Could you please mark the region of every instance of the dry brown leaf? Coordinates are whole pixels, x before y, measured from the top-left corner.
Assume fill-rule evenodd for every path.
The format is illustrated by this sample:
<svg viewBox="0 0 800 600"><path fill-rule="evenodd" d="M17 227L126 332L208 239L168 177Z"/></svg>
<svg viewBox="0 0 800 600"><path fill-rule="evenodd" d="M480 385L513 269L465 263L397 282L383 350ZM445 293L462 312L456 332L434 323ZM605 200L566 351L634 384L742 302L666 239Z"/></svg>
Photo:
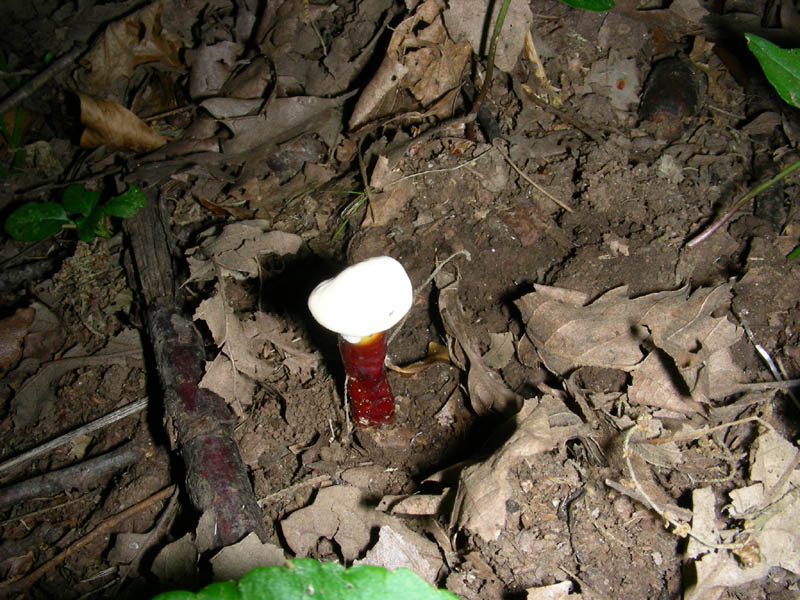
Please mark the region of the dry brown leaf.
<svg viewBox="0 0 800 600"><path fill-rule="evenodd" d="M119 86L128 82L136 66L156 61L173 68L183 67L180 55L185 40L191 40L189 31L182 32L164 27L167 21L173 25L179 20L174 15L181 14L181 20L194 20L189 3L174 3L163 0L148 5L108 25L96 42L80 62L90 70L80 78L85 90L92 94L121 98Z"/></svg>
<svg viewBox="0 0 800 600"><path fill-rule="evenodd" d="M154 150L164 145L167 140L144 123L132 112L115 102L107 100L99 100L83 94L79 94L80 102L80 116L81 122L86 128L81 136L80 143L81 147L90 148L104 145L113 150L130 150L136 152L146 152Z"/></svg>
<svg viewBox="0 0 800 600"><path fill-rule="evenodd" d="M226 401L238 417L246 416L243 409L251 405L255 391L255 382L240 371L236 369L230 359L224 354L220 353L211 361L206 363L206 372L199 384L200 387L208 389L216 393Z"/></svg>
<svg viewBox="0 0 800 600"><path fill-rule="evenodd" d="M0 376L15 365L22 356L22 342L30 327L34 320L36 312L32 307L17 309L13 315L1 320L0 321Z"/></svg>
<svg viewBox="0 0 800 600"><path fill-rule="evenodd" d="M380 524L387 516L367 508L363 500L363 492L357 488L345 485L339 485L320 489L311 505L296 511L281 522L281 531L289 547L298 557L308 556L322 537L337 542L345 561L351 561L360 556L370 543L372 528Z"/></svg>
<svg viewBox="0 0 800 600"><path fill-rule="evenodd" d="M191 67L189 87L190 96L194 99L204 98L218 94L236 65L238 59L244 48L241 44L230 41L221 41L211 45L202 45L195 50L188 52Z"/></svg>
<svg viewBox="0 0 800 600"><path fill-rule="evenodd" d="M562 376L580 366L615 368L634 373L630 396L631 401L685 413L698 411L710 398L724 397L744 375L733 363L729 348L741 338L742 331L725 317L712 317L715 310L728 307L730 300L730 286L726 284L715 288L700 288L688 297L688 288L651 294L629 299L625 287L611 290L590 304L581 304L582 295L537 285L534 292L521 298L517 304L526 322L526 332L547 368ZM661 352L649 354L646 360L642 345L647 339Z"/></svg>
<svg viewBox="0 0 800 600"><path fill-rule="evenodd" d="M267 380L273 369L273 365L259 356L264 346L264 340L256 335L251 331L246 331L244 325L230 309L226 307L221 294L216 293L209 298L200 303L194 315L194 320L201 319L206 321L215 343L231 361L235 369L257 381Z"/></svg>
<svg viewBox="0 0 800 600"><path fill-rule="evenodd" d="M646 312L666 298L685 294L682 290L652 294L634 299L627 299L627 288L617 288L608 292L590 304L584 305L581 301L585 296L571 291L536 284L534 292L523 297L516 302L526 323L526 333L537 349L546 367L557 375L564 375L578 366L596 366L631 370L643 360L644 355L639 345L650 333L638 326Z"/></svg>
<svg viewBox="0 0 800 600"><path fill-rule="evenodd" d="M34 375L28 378L12 399L12 409L15 427L22 429L34 423L47 403L54 399L54 387L58 379L65 373L72 370L93 365L105 365L118 364L128 366L141 366L142 360L141 338L138 331L134 329L125 329L109 340L105 347L92 355L87 356L83 347L79 345L74 346L60 358L44 364Z"/></svg>
<svg viewBox="0 0 800 600"><path fill-rule="evenodd" d="M448 36L442 21L441 14L444 4L439 0L425 0L416 9L415 13L399 24L394 31L382 63L359 97L348 125L352 130L372 119L405 110L418 110L427 107L458 86L471 50L468 42L454 43ZM402 98L405 91L407 98Z"/></svg>
<svg viewBox="0 0 800 600"><path fill-rule="evenodd" d="M354 565L368 564L383 567L390 570L401 568L410 569L432 584L436 583L439 571L443 564L439 547L433 542L419 534L402 525L396 523L390 526L386 525L381 526L378 532L378 541L366 554L364 558L354 562Z"/></svg>
<svg viewBox="0 0 800 600"><path fill-rule="evenodd" d="M341 116L342 106L355 92L332 98L323 98L307 96L298 96L287 98L273 98L258 115L223 120L224 125L233 133L233 138L223 143L223 148L226 152L243 153L265 144L280 144L306 132L313 132L329 147L333 147L341 130Z"/></svg>
<svg viewBox="0 0 800 600"><path fill-rule="evenodd" d="M445 24L453 39L458 41L465 39L476 49L489 47L486 39L487 22L494 24L500 8L500 3L487 3L483 0L450 0L444 15ZM495 64L501 70L509 72L513 69L524 45L525 35L529 30L533 21L533 16L529 3L524 0L512 0L509 5L501 34L497 41ZM494 11L490 18L487 14L487 9L490 5Z"/></svg>
<svg viewBox="0 0 800 600"><path fill-rule="evenodd" d="M260 344L262 340L271 345L283 355L283 363L290 373L297 377L303 384L311 379L322 363L322 356L319 352L310 350L301 335L289 328L285 323L274 316L260 311L253 314L253 319L245 322L245 332L251 332L253 339L258 339Z"/></svg>
<svg viewBox="0 0 800 600"><path fill-rule="evenodd" d="M514 339L511 332L501 332L499 333L489 333L490 343L489 350L481 357L488 368L499 370L504 368L509 363L515 352Z"/></svg>
<svg viewBox="0 0 800 600"><path fill-rule="evenodd" d="M573 414L572 424L557 426L550 423L551 414L557 414L559 419L569 412L561 401L551 396L545 396L539 400L529 399L525 401L523 407L512 419L515 425L514 432L505 444L487 459L462 471L451 518L451 527L464 528L488 541L496 540L506 521L506 502L512 494L508 476L510 471L518 462L553 449L560 443L578 435L583 429L579 418Z"/></svg>
<svg viewBox="0 0 800 600"><path fill-rule="evenodd" d="M215 581L226 581L237 580L254 568L269 566L283 566L287 560L283 551L279 546L268 542L266 543L261 542L256 533L252 532L239 542L223 548L210 560L213 569Z"/></svg>
<svg viewBox="0 0 800 600"><path fill-rule="evenodd" d="M227 224L218 235L206 239L199 248L193 248L187 251L190 270L190 281L207 281L215 278L218 274L237 278L256 277L260 274L260 259L264 256L271 254L282 256L296 253L302 245L302 239L298 235L285 232L267 230L268 222L263 220L250 220Z"/></svg>
<svg viewBox="0 0 800 600"><path fill-rule="evenodd" d="M690 399L688 388L681 389L670 383L674 383L676 373L671 360L660 352L656 351L650 353L638 367L633 371L632 382L627 392L628 400L635 404L657 407L685 414L702 412L703 408L701 404Z"/></svg>
<svg viewBox="0 0 800 600"><path fill-rule="evenodd" d="M507 387L498 374L487 367L468 336L468 321L458 297L457 280L441 290L438 299L439 311L448 334L453 337L453 344L457 345L468 358L468 390L472 407L479 416L493 412L505 414L511 414L519 408L521 398L517 394ZM462 364L454 353L456 348L451 348L451 361L457 365Z"/></svg>
<svg viewBox="0 0 800 600"><path fill-rule="evenodd" d="M712 313L719 308L728 309L731 299L730 284L724 284L714 288L699 288L687 299L676 297L659 304L659 311L651 311L641 321L651 332L652 340L655 345L671 356L695 401L706 402L711 398L721 398L727 395L736 384L743 381L744 373L734 365L729 348L742 338L743 330L729 321L726 316L713 317Z"/></svg>

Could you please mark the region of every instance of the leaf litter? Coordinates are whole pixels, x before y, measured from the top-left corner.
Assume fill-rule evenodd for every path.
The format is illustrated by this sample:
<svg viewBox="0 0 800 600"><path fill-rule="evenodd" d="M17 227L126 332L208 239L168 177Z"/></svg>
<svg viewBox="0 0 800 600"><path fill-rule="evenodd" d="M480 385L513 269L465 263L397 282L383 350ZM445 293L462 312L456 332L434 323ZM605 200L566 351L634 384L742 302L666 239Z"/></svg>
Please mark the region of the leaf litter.
<svg viewBox="0 0 800 600"><path fill-rule="evenodd" d="M738 225L695 253L678 253L679 241L708 216L707 203L725 198L717 180L740 180L742 158L753 151L728 131L737 125L722 113L698 116L694 130L667 149L634 126L639 86L658 41L641 23L657 23L673 35L696 26L698 16L685 8L587 15L548 3L536 14L514 0L496 64L506 74L496 79L489 97L511 144L503 161L491 146L464 139L467 119L442 127L441 120L467 113L461 80L481 48L486 6L475 2L407 2L405 8L385 1L325 5L289 0L257 9L250 3L217 2L207 13L196 3L154 3L117 19L94 41L77 80L84 96L117 101L102 105L124 123L98 125L97 144L145 151L171 141L150 158L167 177L175 225L187 228L188 290L198 324L208 332L210 354L204 383L227 399L238 421L237 435L267 520L295 554L410 568L468 598L498 598L527 589L528 597L650 597L684 588L686 598L716 598L735 585L769 586L770 569L798 575L796 448L773 422L774 392L749 392L743 385L764 376L754 352L747 352L742 317L791 365L798 270L777 250L792 241ZM303 294L326 270L318 262L306 273L306 251L334 263L387 252L402 259L417 282L425 278L440 253L467 249L478 259L419 299L391 351L405 376L393 379L401 424L393 439L346 429L331 341L311 330L302 313ZM56 415L50 396L86 399L79 390L108 388L120 371L95 371L112 343L137 332L120 326L131 306L113 282L119 271L98 266L83 249L84 266L71 264L42 298L73 303L60 327L90 346L43 350L32 327L7 331L14 411L2 430ZM151 570L173 584L195 580L198 555L208 547L210 517L204 515L198 528L155 561ZM696 39L692 54L712 75L714 100L733 114L741 108L736 86L705 43ZM365 190L369 206L350 215L347 250L322 241L341 227L336 187ZM280 562L283 550L249 538L218 575L254 556ZM578 204L572 215L527 194L538 185L555 185ZM148 539L145 532L118 536L115 557L122 565L138 562L125 548ZM696 569L695 584L681 583L678 540L689 535L685 564ZM16 550L3 575L24 574L34 556ZM145 127L139 116L173 111L184 96L197 103ZM156 479L142 467L124 476L129 490ZM37 372L48 360L81 367L73 374ZM73 302L82 289L111 290L91 302ZM125 129L139 130L121 142L116 136ZM39 381L33 401L23 390ZM92 274L109 271L101 284ZM364 78L366 64L379 65Z"/></svg>

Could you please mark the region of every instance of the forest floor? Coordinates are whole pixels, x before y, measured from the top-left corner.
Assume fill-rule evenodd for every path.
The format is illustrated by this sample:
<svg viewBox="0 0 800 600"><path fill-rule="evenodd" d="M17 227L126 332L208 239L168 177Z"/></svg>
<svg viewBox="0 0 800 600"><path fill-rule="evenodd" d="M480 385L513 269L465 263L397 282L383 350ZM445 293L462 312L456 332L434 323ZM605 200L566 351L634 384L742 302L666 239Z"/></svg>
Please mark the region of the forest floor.
<svg viewBox="0 0 800 600"><path fill-rule="evenodd" d="M34 598L145 597L176 586L190 589L294 556L408 568L467 600L513 598L797 598L800 567L798 404L785 380L800 378L800 263L785 258L800 240L800 180L794 174L755 199L703 242L686 245L740 196L797 159L800 119L769 87L736 29L760 22L761 13L708 15L699 3L639 11L626 1L607 13L574 10L556 1L510 2L480 123L469 119L493 18L477 0L284 2L72 3L6 1L0 47L22 90L49 51L58 59L75 46L83 50L23 101L21 140L5 147L0 206L4 219L24 201L59 201L68 182L98 191L104 201L133 186L151 191L166 213L185 311L205 338L208 361L203 384L225 399L235 422L233 432L266 526L262 536L219 551L209 540L209 515L198 515L184 490L184 469L164 412L127 235L115 218L106 237L77 242L73 228L34 244L4 238L0 360L0 540L0 596ZM347 423L336 337L314 323L305 304L312 287L354 261L387 254L402 262L415 286L415 303L389 345L390 377L398 408L392 428L354 428ZM111 452L122 462L86 468L95 474L20 497L16 484ZM147 396L129 415L23 462L7 465L7 460ZM758 32L799 47L779 21Z"/></svg>

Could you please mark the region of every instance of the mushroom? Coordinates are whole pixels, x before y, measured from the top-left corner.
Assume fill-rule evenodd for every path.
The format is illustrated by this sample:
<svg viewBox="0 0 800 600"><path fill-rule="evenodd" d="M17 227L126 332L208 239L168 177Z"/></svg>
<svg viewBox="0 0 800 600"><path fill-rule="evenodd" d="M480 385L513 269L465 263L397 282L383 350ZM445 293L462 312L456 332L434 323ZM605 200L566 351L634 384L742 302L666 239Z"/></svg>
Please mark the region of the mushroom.
<svg viewBox="0 0 800 600"><path fill-rule="evenodd" d="M321 282L309 296L308 305L312 315L323 327L339 334L339 347L346 373L345 392L350 401L355 424L365 426L379 426L393 423L394 417L394 398L387 379L385 364L386 350L385 332L401 320L411 307L413 294L411 282L401 263L388 256L380 256L365 260L347 268L334 278Z"/></svg>

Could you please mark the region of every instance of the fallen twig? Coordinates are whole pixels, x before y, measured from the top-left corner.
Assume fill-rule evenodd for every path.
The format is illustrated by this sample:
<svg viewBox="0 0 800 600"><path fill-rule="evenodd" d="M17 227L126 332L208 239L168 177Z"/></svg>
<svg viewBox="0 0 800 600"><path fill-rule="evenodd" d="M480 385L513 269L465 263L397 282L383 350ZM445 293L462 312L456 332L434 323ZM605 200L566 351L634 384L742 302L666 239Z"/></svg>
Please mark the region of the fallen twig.
<svg viewBox="0 0 800 600"><path fill-rule="evenodd" d="M0 103L0 115L7 113L33 94L57 74L72 64L72 63L85 49L85 44L79 43L69 51L54 61L40 73L25 83Z"/></svg>
<svg viewBox="0 0 800 600"><path fill-rule="evenodd" d="M506 152L495 142L493 146L516 172L527 182L537 190L566 211L572 213L573 211L570 207L561 201L535 182L517 166Z"/></svg>
<svg viewBox="0 0 800 600"><path fill-rule="evenodd" d="M79 436L93 432L146 408L148 404L148 398L144 397L76 429L69 432L40 445L17 456L0 463L0 474L34 458L51 451L71 441Z"/></svg>
<svg viewBox="0 0 800 600"><path fill-rule="evenodd" d="M50 570L60 564L68 557L87 545L99 536L109 532L132 516L148 508L173 494L176 489L176 485L171 485L138 503L107 519L87 534L50 559L27 575L19 579L0 582L0 592L18 592L31 586L41 577Z"/></svg>
<svg viewBox="0 0 800 600"><path fill-rule="evenodd" d="M100 481L140 460L145 455L145 450L140 444L130 443L115 450L66 468L43 474L0 489L0 509L37 497L45 497L52 496L70 489L77 489L85 491Z"/></svg>

